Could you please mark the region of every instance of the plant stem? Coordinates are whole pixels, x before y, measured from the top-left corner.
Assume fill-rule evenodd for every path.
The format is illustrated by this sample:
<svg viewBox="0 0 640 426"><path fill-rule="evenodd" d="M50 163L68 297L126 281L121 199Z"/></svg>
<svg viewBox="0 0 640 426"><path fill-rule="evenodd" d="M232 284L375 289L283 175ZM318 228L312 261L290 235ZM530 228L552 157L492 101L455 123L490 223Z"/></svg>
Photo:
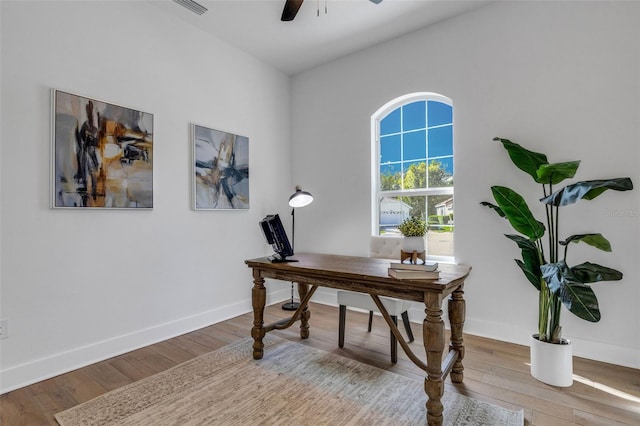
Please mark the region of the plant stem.
<svg viewBox="0 0 640 426"><path fill-rule="evenodd" d="M555 238L555 233L553 213L552 206L545 204L545 209L547 225L548 235L547 233L548 240L549 256L549 260L551 263L555 262L556 254L554 250L555 246L553 242ZM547 194L546 186L542 184L543 188L543 194L545 198ZM549 194L552 193L552 187L549 183Z"/></svg>
<svg viewBox="0 0 640 426"><path fill-rule="evenodd" d="M551 313L549 328L551 332L551 339L552 343L561 343L560 317L561 313L561 309L562 305L558 296L554 295L551 295L550 313Z"/></svg>
<svg viewBox="0 0 640 426"><path fill-rule="evenodd" d="M541 277L540 302L540 317L539 322L540 336L544 336L543 341L552 341L555 328L558 324L556 314L555 303L558 297L552 294L545 280ZM558 254L557 235L557 216L554 217L553 205L545 204L546 222L547 220L549 260L550 263L556 263ZM553 188L551 180L548 185L548 194L553 194ZM547 195L547 187L543 184L543 193L546 198ZM544 259L541 259L540 265L544 264Z"/></svg>
<svg viewBox="0 0 640 426"><path fill-rule="evenodd" d="M555 225L556 227L553 238L554 244L556 245L556 249L555 250L556 256L553 260L554 263L558 261L558 252L560 249L559 239L558 237L559 233L560 219L560 207L556 207L555 209L556 213ZM554 210L552 206L551 211L553 211Z"/></svg>
<svg viewBox="0 0 640 426"><path fill-rule="evenodd" d="M538 327L539 341L548 341L549 336L548 331L549 296L548 288L545 280L541 276L540 280L539 303L539 313L538 317L539 321ZM544 261L542 250L543 244L539 239L536 243L539 248L539 261L542 265Z"/></svg>

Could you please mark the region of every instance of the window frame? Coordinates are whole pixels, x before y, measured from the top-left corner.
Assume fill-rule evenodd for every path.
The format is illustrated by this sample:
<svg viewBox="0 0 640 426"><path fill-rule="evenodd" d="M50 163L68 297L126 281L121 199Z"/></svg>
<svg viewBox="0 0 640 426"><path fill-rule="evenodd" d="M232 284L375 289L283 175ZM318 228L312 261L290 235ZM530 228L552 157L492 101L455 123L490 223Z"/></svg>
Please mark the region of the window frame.
<svg viewBox="0 0 640 426"><path fill-rule="evenodd" d="M380 190L380 122L391 112L405 105L418 101L434 101L443 103L453 107L453 100L441 94L430 92L418 92L401 96L388 102L376 111L371 117L371 235L376 236L380 235L379 231L380 221L379 200L385 197L414 196L450 195L454 198L454 186L449 187L427 188L400 190L392 190L384 191ZM431 259L449 262L454 262L454 256L430 255L427 248L427 257ZM452 114L452 126L454 149L453 160L455 165L455 121Z"/></svg>

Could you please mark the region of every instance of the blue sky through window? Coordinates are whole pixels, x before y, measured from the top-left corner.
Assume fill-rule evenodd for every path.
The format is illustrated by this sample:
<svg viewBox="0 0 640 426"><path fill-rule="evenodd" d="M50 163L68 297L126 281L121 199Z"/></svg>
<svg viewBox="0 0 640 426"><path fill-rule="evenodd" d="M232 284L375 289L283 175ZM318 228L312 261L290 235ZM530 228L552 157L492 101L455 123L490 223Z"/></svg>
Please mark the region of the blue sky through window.
<svg viewBox="0 0 640 426"><path fill-rule="evenodd" d="M403 134L403 159L405 160L426 159L426 146L425 142L426 132L424 129L419 131L411 132Z"/></svg>
<svg viewBox="0 0 640 426"><path fill-rule="evenodd" d="M452 107L444 103L435 101L427 101L428 109L428 125L429 127L452 123Z"/></svg>
<svg viewBox="0 0 640 426"><path fill-rule="evenodd" d="M424 129L426 126L426 104L423 100L406 105L402 107L402 131L407 131L419 129Z"/></svg>
<svg viewBox="0 0 640 426"><path fill-rule="evenodd" d="M441 101L416 101L397 108L385 116L380 122L380 174L395 173L406 169L413 163L438 161L449 174L453 175L453 143L452 106Z"/></svg>
<svg viewBox="0 0 640 426"><path fill-rule="evenodd" d="M383 165L380 167L381 171L381 175L392 175L401 171L401 164L399 163L392 163L394 164L389 164Z"/></svg>
<svg viewBox="0 0 640 426"><path fill-rule="evenodd" d="M380 135L388 135L401 132L400 118L401 120L401 110L398 108L390 113L381 121L380 126Z"/></svg>
<svg viewBox="0 0 640 426"><path fill-rule="evenodd" d="M394 135L381 137L380 149L381 153L381 164L385 164L390 162L394 162L401 161L401 136L399 133Z"/></svg>
<svg viewBox="0 0 640 426"><path fill-rule="evenodd" d="M444 169L448 172L453 170L453 157L444 157L435 159L429 161L430 164L435 161L439 162Z"/></svg>
<svg viewBox="0 0 640 426"><path fill-rule="evenodd" d="M453 155L453 142L452 125L440 127L429 130L428 135L429 158L441 156L448 156Z"/></svg>

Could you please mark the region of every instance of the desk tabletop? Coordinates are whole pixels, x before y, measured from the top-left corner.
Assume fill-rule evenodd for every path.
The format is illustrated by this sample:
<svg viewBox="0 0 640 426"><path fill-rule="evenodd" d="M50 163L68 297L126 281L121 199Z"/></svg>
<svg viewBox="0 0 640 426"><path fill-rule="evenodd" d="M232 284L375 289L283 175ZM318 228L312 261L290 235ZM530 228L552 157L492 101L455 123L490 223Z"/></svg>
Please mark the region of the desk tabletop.
<svg viewBox="0 0 640 426"><path fill-rule="evenodd" d="M292 257L296 262L271 262L268 257L264 257L244 261L248 266L255 269L303 274L310 276L338 278L359 281L379 282L387 285L392 284L415 289L428 290L440 292L459 285L468 276L471 266L439 263L440 278L436 280L412 279L406 279L398 280L388 275L388 269L391 262L398 262L398 260L316 253L298 253Z"/></svg>

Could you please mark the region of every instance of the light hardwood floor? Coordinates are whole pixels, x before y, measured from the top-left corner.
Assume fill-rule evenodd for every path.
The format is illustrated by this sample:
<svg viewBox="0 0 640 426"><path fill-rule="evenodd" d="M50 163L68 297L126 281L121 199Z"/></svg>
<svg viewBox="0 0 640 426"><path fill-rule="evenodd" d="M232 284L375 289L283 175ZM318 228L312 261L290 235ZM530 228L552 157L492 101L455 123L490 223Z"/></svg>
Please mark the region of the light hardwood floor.
<svg viewBox="0 0 640 426"><path fill-rule="evenodd" d="M640 374L638 370L578 358L574 358L574 372L576 379L573 386L568 388L556 388L542 384L529 376L528 347L473 336L465 334L465 378L463 384L453 385L448 378L445 389L512 409L524 408L526 425L640 425ZM249 313L232 319L52 378L0 396L0 425L9 426L32 425L57 425L52 415L109 391L141 379L250 335L253 316ZM311 304L311 335L309 339L300 341L297 324L287 330L273 332L280 336L410 377L423 378L422 371L415 367L400 348L396 366L390 363L388 329L380 316L374 317L373 332L367 333L367 314L348 310L345 346L341 350L337 345L338 308L319 304ZM277 304L266 308L265 324L288 315ZM416 340L410 345L416 354L423 354L421 325L412 324Z"/></svg>

